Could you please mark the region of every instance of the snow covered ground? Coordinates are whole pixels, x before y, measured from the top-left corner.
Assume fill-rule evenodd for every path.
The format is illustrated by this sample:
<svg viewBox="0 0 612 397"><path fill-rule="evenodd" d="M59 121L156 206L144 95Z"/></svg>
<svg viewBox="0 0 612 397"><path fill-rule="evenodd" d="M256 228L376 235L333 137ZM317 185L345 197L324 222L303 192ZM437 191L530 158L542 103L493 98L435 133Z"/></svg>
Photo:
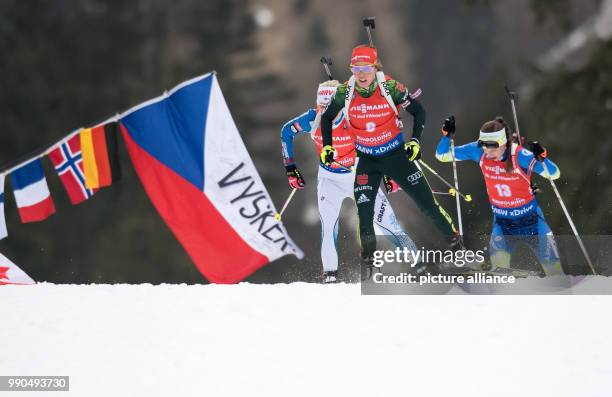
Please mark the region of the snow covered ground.
<svg viewBox="0 0 612 397"><path fill-rule="evenodd" d="M612 329L610 296L361 296L359 285L319 285L299 283L286 285L115 285L72 286L68 285L0 286L0 375L70 375L70 396L268 396L466 396L608 397L612 395ZM41 394L22 391L19 396Z"/></svg>

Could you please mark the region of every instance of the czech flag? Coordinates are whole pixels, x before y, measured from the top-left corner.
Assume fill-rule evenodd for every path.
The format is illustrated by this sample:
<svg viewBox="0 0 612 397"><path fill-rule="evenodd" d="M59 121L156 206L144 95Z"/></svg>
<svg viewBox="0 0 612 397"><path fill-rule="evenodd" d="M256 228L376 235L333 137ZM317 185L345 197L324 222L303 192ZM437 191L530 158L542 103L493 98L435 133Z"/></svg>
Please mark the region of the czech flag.
<svg viewBox="0 0 612 397"><path fill-rule="evenodd" d="M274 219L276 209L245 147L225 101L215 74L210 73L183 83L161 96L130 109L120 117L122 131L130 157L149 197L163 219L186 250L202 274L209 280L216 283L236 283L269 262L290 253L302 259L303 254L288 235L283 225Z"/></svg>
<svg viewBox="0 0 612 397"><path fill-rule="evenodd" d="M55 209L44 174L40 158L36 158L14 171L10 175L15 197L20 216L23 223L41 221L55 213Z"/></svg>

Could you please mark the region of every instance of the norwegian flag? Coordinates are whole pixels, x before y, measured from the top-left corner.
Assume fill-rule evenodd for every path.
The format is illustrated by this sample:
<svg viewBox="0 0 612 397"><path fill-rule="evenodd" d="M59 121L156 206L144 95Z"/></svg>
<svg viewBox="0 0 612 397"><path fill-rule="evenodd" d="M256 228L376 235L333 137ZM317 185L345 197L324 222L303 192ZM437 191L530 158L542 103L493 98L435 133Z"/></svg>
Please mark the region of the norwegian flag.
<svg viewBox="0 0 612 397"><path fill-rule="evenodd" d="M81 203L91 197L99 189L87 189L85 186L84 168L82 158L80 138L78 134L61 142L48 154L69 196L71 203L74 205Z"/></svg>

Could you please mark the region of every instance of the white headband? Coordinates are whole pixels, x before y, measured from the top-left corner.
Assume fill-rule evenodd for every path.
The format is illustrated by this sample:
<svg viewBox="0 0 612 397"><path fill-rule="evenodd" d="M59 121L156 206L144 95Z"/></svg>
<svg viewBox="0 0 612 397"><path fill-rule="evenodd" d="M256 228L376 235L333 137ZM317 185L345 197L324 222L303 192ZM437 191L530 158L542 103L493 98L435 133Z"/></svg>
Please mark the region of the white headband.
<svg viewBox="0 0 612 397"><path fill-rule="evenodd" d="M506 132L505 128L500 129L502 130L491 132L487 132L479 131L479 141L484 142L496 142L501 146L507 143Z"/></svg>
<svg viewBox="0 0 612 397"><path fill-rule="evenodd" d="M335 94L337 90L337 86L340 84L334 80L333 81L329 81L322 83L318 86L316 104L324 107L328 105Z"/></svg>

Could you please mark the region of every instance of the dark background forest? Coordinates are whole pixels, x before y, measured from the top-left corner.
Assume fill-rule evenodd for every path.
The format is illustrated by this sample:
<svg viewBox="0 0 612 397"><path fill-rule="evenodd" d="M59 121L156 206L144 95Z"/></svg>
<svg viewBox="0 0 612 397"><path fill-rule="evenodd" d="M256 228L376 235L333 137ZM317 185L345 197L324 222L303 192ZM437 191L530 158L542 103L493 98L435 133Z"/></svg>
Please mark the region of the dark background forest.
<svg viewBox="0 0 612 397"><path fill-rule="evenodd" d="M0 170L23 160L79 127L92 125L156 95L189 78L216 70L224 95L247 146L274 201L280 206L289 192L280 155L280 129L283 123L314 105L317 83L326 79L318 59L323 55L333 57L335 75L341 80L349 77L347 65L352 46L368 41L360 20L366 16L376 16L374 39L387 72L413 89L421 88L428 117L423 144L424 159L450 179L451 166L436 162L433 156L443 118L453 113L458 119L458 145L475 139L480 124L500 114L511 121L511 109L503 88L506 83L518 92L521 132L530 139L540 140L563 171L558 186L582 235L612 235L612 138L608 130L612 124L612 4L608 0L426 1L381 0L374 2L359 1L279 0L248 1L140 0L129 2L114 0L0 0L0 123ZM5 210L9 236L0 242L0 250L36 280L60 283L206 283L152 207L133 169L124 147L120 146L124 179L79 206L71 206L49 161L45 160L46 175L58 213L42 223L20 224L8 181ZM315 201L317 160L314 145L306 138L297 140L296 156L309 187L298 194L284 217L287 229L307 255L303 261L288 256L258 271L246 281L257 282L315 281L320 271L319 220ZM475 200L463 209L467 244L477 245L490 230L491 216L478 166L472 163L459 165L461 185ZM390 196L401 223L419 245L427 243L434 228L401 193ZM342 213L339 242L341 280L356 265L355 206L347 202ZM546 180L541 179L539 201L555 234L572 233ZM442 204L454 215L454 201L441 197Z"/></svg>

